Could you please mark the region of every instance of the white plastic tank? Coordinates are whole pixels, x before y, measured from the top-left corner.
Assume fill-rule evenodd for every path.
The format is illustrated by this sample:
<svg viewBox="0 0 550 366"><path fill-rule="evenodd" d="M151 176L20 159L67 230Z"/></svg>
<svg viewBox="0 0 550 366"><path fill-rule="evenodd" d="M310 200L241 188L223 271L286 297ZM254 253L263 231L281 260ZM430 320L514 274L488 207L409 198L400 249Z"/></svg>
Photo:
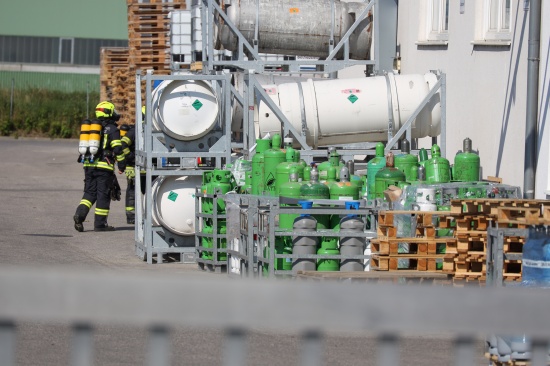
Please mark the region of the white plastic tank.
<svg viewBox="0 0 550 366"><path fill-rule="evenodd" d="M394 134L403 125L437 82L436 74L392 75L353 79L320 80L310 79L304 82L275 85L263 85L264 89L298 131L302 131L302 115L305 119L307 144L313 147L347 143L386 141L388 137L389 99L391 99ZM433 137L440 134L441 111L440 106L440 96L437 92L427 105L418 115L412 126L412 138ZM281 122L265 103L260 103L258 110L257 130L260 136L270 133L281 133Z"/></svg>
<svg viewBox="0 0 550 366"><path fill-rule="evenodd" d="M335 46L354 23L368 5L366 2L345 2L338 0L287 0L283 1L263 0L240 0L226 3L225 10L228 17L249 43L253 44L255 36L256 23L258 23L259 52L277 54L322 57L328 56L331 30L334 36ZM369 59L369 54L372 36L372 25L371 18L366 17L354 30L350 37L350 59ZM238 47L238 39L228 26L224 24L223 18L219 17L218 21L220 25L218 34L219 40L225 49L236 51ZM334 18L332 14L332 2L334 2ZM341 50L337 56L341 55Z"/></svg>
<svg viewBox="0 0 550 366"><path fill-rule="evenodd" d="M153 182L152 191L153 202L152 211L152 221L155 225L159 225L178 235L187 236L195 235L195 192L196 186L200 186L202 182L201 176L160 176Z"/></svg>
<svg viewBox="0 0 550 366"><path fill-rule="evenodd" d="M152 94L153 104L153 123L155 130L161 131L175 139L183 141L190 141L201 137L207 134L216 124L219 110L218 101L215 91L208 82L200 80L164 80L155 88Z"/></svg>

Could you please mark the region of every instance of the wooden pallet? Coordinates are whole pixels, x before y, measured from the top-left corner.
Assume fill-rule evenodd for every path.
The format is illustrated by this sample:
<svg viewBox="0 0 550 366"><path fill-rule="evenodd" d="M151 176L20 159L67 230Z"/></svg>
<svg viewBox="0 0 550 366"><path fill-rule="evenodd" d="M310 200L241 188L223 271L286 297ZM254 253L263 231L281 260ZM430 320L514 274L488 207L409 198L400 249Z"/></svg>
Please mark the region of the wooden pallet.
<svg viewBox="0 0 550 366"><path fill-rule="evenodd" d="M480 231L486 231L492 222L492 218L484 215L467 215L456 218L456 228L457 232Z"/></svg>
<svg viewBox="0 0 550 366"><path fill-rule="evenodd" d="M457 239L451 238L439 238L435 239L415 238L387 238L383 237L381 238L371 240L371 252L375 254L382 255L414 254L424 254L429 255L442 254L446 253L450 242L452 248ZM408 244L409 248L408 253L399 253L399 244Z"/></svg>
<svg viewBox="0 0 550 366"><path fill-rule="evenodd" d="M451 208L450 213L452 215L475 214L473 215L483 214L496 217L498 214L498 208L501 207L535 208L539 208L543 205L549 205L550 201L546 200L513 199L488 199L461 199L451 200Z"/></svg>
<svg viewBox="0 0 550 366"><path fill-rule="evenodd" d="M296 280L331 281L361 282L376 283L397 283L401 284L408 283L415 283L439 285L452 285L452 279L450 275L440 272L416 271L400 270L398 271L366 271L344 272L330 272L308 271L298 271L295 277Z"/></svg>
<svg viewBox="0 0 550 366"><path fill-rule="evenodd" d="M544 214L541 207L498 207L497 213L498 223L501 224L510 224L533 225L550 225L550 219L545 219Z"/></svg>
<svg viewBox="0 0 550 366"><path fill-rule="evenodd" d="M412 255L386 256L377 255L373 254L371 258L371 270L380 271L399 271L403 270L426 271L442 271L437 269L437 260L444 258L440 255L426 256ZM408 268L399 268L399 261L404 259L408 260Z"/></svg>
<svg viewBox="0 0 550 366"><path fill-rule="evenodd" d="M528 360L512 360L504 362L500 361L498 361L498 356L496 355L492 355L487 352L485 354L485 358L486 358L490 361L491 361L492 366L530 366L531 362ZM550 365L550 361L545 364Z"/></svg>

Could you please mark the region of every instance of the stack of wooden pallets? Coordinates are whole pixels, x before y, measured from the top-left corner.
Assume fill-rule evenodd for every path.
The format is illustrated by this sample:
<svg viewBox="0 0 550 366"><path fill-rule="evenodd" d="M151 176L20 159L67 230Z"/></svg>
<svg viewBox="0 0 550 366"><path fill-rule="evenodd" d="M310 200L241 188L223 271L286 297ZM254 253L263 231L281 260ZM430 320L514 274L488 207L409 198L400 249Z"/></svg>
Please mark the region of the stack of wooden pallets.
<svg viewBox="0 0 550 366"><path fill-rule="evenodd" d="M378 218L377 238L371 241L372 260L371 265L372 269L386 271L405 270L428 271L441 271L442 267L437 265L443 261L447 247L454 246L456 238L440 237L436 236L435 218L439 215L443 215L447 213L408 211L380 211ZM406 235L398 235L399 225L409 225L410 222L411 228ZM407 229L402 232L407 233Z"/></svg>
<svg viewBox="0 0 550 366"><path fill-rule="evenodd" d="M371 241L372 269L380 271L412 270L419 271L438 271L451 275L456 283L468 282L481 283L486 282L487 270L486 266L488 247L487 229L491 227L508 228L526 228L530 225L550 225L550 201L540 200L505 199L459 199L451 201L451 211L424 212L414 211L380 211L378 217L377 238ZM521 281L521 259L506 260L503 264L503 277L505 281ZM520 254L527 239L523 236L504 236L504 253ZM409 220L412 220L410 235L399 237L398 232L404 229L398 225L409 225ZM437 234L447 231L451 229L451 237L441 237ZM402 250L404 245L409 246L407 251ZM400 221L395 219L401 215Z"/></svg>
<svg viewBox="0 0 550 366"><path fill-rule="evenodd" d="M135 102L136 97L135 80L135 76L137 72L144 72L150 69L154 70L155 75L170 75L170 21L169 16L170 12L177 10L186 10L186 1L184 0L169 2L158 0L152 0L147 3L141 3L134 0L127 0L128 9L129 59L129 73L130 77L127 92L127 97L128 103L127 108L129 115L134 116L136 107ZM143 84L141 92L143 96L146 88Z"/></svg>
<svg viewBox="0 0 550 366"><path fill-rule="evenodd" d="M129 48L125 47L114 47L110 48L102 48L100 58L100 100L108 100L115 104L118 113L123 115L120 122L126 124L133 123L133 119L128 115L127 106L128 101L127 94L129 75Z"/></svg>
<svg viewBox="0 0 550 366"><path fill-rule="evenodd" d="M502 228L526 228L530 225L550 225L550 215L549 211L550 201L538 200L506 199L468 199L466 200L452 200L450 213L456 222L455 236L457 239L456 248L449 248L444 264L444 272L453 274L455 280L475 281L482 282L486 281L487 239L487 228L490 226ZM521 260L506 260L503 264L503 277L505 281L521 281ZM505 236L504 241L504 253L521 253L525 242L527 238L520 236Z"/></svg>
<svg viewBox="0 0 550 366"><path fill-rule="evenodd" d="M101 87L100 92L100 100L109 100L113 102L119 113L123 116L120 122L124 124L131 124L135 123L136 103L136 94L135 77L137 72L143 73L149 69L153 69L156 75L170 75L170 48L169 37L170 25L169 12L176 10L186 10L186 0L178 0L171 2L167 2L159 0L151 0L145 3L134 0L127 0L128 13L128 26L129 48L105 48L101 49L100 74ZM145 85L142 85L142 97L145 92Z"/></svg>

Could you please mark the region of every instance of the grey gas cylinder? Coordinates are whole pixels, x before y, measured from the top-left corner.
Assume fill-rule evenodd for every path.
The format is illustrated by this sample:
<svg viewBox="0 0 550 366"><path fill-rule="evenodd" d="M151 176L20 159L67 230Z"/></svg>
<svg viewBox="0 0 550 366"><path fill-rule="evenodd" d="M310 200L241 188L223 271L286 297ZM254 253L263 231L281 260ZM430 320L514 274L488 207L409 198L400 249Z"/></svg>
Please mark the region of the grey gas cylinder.
<svg viewBox="0 0 550 366"><path fill-rule="evenodd" d="M292 253L298 256L312 254L316 254L319 237L311 236L293 236L292 238L293 248ZM293 230L308 231L315 231L317 226L317 221L313 216L307 215L302 215L295 218L293 225ZM298 271L316 271L316 259L298 258L293 258L292 270L295 274Z"/></svg>
<svg viewBox="0 0 550 366"><path fill-rule="evenodd" d="M348 256L363 255L365 244L365 237L346 237L345 232L352 232L354 233L363 232L364 226L364 222L360 217L353 215L348 215L341 219L340 224L340 231L342 236L340 240L340 253L343 257ZM340 271L364 271L363 260L359 259L342 259L340 266Z"/></svg>

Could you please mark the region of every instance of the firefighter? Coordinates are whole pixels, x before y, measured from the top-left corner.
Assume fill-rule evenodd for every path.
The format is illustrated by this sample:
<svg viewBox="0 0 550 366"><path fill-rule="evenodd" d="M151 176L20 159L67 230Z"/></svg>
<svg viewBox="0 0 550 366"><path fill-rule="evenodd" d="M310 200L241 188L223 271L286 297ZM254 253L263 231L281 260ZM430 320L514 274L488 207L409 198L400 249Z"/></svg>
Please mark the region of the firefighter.
<svg viewBox="0 0 550 366"><path fill-rule="evenodd" d="M116 176L114 175L115 163L116 161L120 175L125 169L125 162L124 155L120 138L120 133L117 127L117 122L120 118L111 102L103 101L97 105L95 110L96 120L91 123L98 123L102 126L101 131L99 148L95 156L88 154L84 157L83 161L85 174L84 185L84 193L73 218L75 229L80 232L84 231L83 224L92 206L95 204L95 208L94 231L112 231L116 229L107 222L110 207L111 193Z"/></svg>
<svg viewBox="0 0 550 366"><path fill-rule="evenodd" d="M124 172L127 178L127 186L125 200L126 219L128 224L135 224L135 125L121 125L121 139L122 147L125 157L125 163L126 167Z"/></svg>

